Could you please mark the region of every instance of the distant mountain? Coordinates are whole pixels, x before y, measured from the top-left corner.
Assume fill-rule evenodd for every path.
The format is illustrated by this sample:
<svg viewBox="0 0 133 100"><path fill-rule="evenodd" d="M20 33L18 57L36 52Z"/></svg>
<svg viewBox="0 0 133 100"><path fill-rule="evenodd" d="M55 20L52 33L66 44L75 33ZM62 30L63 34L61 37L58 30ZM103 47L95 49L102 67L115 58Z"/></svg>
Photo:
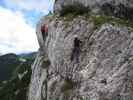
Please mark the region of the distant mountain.
<svg viewBox="0 0 133 100"><path fill-rule="evenodd" d="M19 59L19 58L20 57L15 54L8 54L0 56L0 81L6 80L10 79L10 78L12 75L12 73L15 69L21 62Z"/></svg>
<svg viewBox="0 0 133 100"><path fill-rule="evenodd" d="M3 69L4 73L0 73L1 76L0 77L1 80L0 85L0 100L27 100L27 95L26 95L30 81L31 73L31 65L34 61L36 54L37 53L31 53L27 54L23 54L19 55L12 54L8 54L1 56L0 57L0 71L2 72ZM6 81L3 81L4 80Z"/></svg>
<svg viewBox="0 0 133 100"><path fill-rule="evenodd" d="M28 61L24 62L18 66L16 68L13 73L13 75L11 79L6 81L1 82L0 85L0 100L27 100L27 94L26 96L28 88L30 82L31 72L31 62L30 60L26 60Z"/></svg>
<svg viewBox="0 0 133 100"><path fill-rule="evenodd" d="M27 53L19 54L20 57L27 59L34 59L36 56L37 52L33 52L31 53Z"/></svg>
<svg viewBox="0 0 133 100"><path fill-rule="evenodd" d="M0 56L0 81L9 80L11 77L14 71L18 66L22 65L22 63L26 62L28 60L30 64L32 63L35 58L36 54L36 52L32 52L34 53L23 54L17 55L12 53Z"/></svg>

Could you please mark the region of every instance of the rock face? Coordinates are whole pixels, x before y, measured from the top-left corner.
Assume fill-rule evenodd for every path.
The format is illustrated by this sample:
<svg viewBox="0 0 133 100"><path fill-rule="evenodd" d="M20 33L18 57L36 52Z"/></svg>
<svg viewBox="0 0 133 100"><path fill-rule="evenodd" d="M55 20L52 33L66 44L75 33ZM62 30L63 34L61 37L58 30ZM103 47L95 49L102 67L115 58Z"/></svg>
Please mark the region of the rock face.
<svg viewBox="0 0 133 100"><path fill-rule="evenodd" d="M54 11L56 12L57 10L57 12L61 10L64 6L73 5L76 3L81 3L82 5L88 7L86 6L94 7L91 9L94 9L96 7L100 8L101 6L107 3L109 4L116 5L123 4L125 6L129 7L133 7L133 1L131 0L116 0L118 1L114 0L92 0L94 1L90 0L55 0L55 4L54 8L55 6Z"/></svg>
<svg viewBox="0 0 133 100"><path fill-rule="evenodd" d="M122 18L124 17L125 18L132 19L133 15L133 1L131 0L56 0L54 8L54 12L57 13L61 12L63 8L64 9L67 6L76 5L80 4L85 7L89 7L92 12L95 13L106 14L111 15Z"/></svg>
<svg viewBox="0 0 133 100"><path fill-rule="evenodd" d="M32 67L32 76L28 94L28 100L133 100L133 32L126 26L116 25L108 23L101 24L98 28L93 20L89 19L82 15L73 18L68 20L68 16L62 17L54 15L53 16L49 16L41 19L37 26L37 32L38 40L40 45L40 49L37 57ZM48 35L43 40L40 30L41 24L48 24L49 30ZM89 5L90 0L86 0L87 4ZM84 3L85 0L79 0ZM122 2L122 0L117 0L118 2ZM68 3L66 2L70 0L65 0L67 1L63 3ZM105 0L99 0L100 2ZM130 4L130 1L126 3ZM56 3L60 1L57 0ZM96 0L93 1L96 2Z"/></svg>

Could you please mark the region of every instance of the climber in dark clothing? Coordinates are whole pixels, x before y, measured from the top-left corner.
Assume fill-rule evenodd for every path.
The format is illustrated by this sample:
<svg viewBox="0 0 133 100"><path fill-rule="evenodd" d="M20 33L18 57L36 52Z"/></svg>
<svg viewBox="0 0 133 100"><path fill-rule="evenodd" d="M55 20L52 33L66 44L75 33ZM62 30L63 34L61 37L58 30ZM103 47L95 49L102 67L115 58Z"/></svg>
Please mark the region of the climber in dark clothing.
<svg viewBox="0 0 133 100"><path fill-rule="evenodd" d="M105 84L106 85L107 85L107 81L108 80L105 79L101 80L101 83Z"/></svg>
<svg viewBox="0 0 133 100"><path fill-rule="evenodd" d="M45 39L48 34L48 27L45 23L42 27L41 25L41 31L44 41Z"/></svg>
<svg viewBox="0 0 133 100"><path fill-rule="evenodd" d="M75 58L77 64L79 61L79 55L81 50L80 49L80 45L81 41L76 37L75 36L74 43L74 47L72 51L71 60L72 62Z"/></svg>

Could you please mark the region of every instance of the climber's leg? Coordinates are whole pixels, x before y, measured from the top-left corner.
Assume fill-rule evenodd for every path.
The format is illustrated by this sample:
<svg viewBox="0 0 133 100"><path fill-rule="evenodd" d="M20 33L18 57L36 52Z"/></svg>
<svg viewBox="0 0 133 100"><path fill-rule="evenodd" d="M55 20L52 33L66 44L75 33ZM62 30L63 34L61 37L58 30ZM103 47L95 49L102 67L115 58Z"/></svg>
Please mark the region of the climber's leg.
<svg viewBox="0 0 133 100"><path fill-rule="evenodd" d="M44 42L47 36L48 36L48 32L43 32L42 34Z"/></svg>
<svg viewBox="0 0 133 100"><path fill-rule="evenodd" d="M45 35L44 37L45 32L42 32L43 41L44 39Z"/></svg>
<svg viewBox="0 0 133 100"><path fill-rule="evenodd" d="M76 63L79 63L79 61L80 49L79 47L74 48L76 49L75 52L75 58L76 56L75 60L76 58Z"/></svg>
<svg viewBox="0 0 133 100"><path fill-rule="evenodd" d="M79 47L75 47L72 52L71 57L71 61L75 61L75 63L79 63L80 48Z"/></svg>
<svg viewBox="0 0 133 100"><path fill-rule="evenodd" d="M48 32L45 32L45 37L49 36L48 35Z"/></svg>
<svg viewBox="0 0 133 100"><path fill-rule="evenodd" d="M71 61L75 60L74 59L75 54L75 50L73 49L71 56Z"/></svg>

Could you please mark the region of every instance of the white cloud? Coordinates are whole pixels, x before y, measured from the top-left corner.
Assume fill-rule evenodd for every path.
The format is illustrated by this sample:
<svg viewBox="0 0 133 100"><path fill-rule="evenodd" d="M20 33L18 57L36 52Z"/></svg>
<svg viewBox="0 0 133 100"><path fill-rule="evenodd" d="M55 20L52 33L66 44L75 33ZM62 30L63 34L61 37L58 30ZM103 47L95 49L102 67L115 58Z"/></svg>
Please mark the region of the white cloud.
<svg viewBox="0 0 133 100"><path fill-rule="evenodd" d="M10 7L14 7L12 8L16 7L17 9L26 10L32 10L45 13L45 14L48 13L49 10L52 10L54 2L54 0L5 0L5 2L6 6Z"/></svg>
<svg viewBox="0 0 133 100"><path fill-rule="evenodd" d="M0 7L0 53L10 53L8 52L19 53L25 52L36 51L38 48L38 43L35 32L35 29L27 24L25 19L24 18L23 14L20 12L13 12L4 8Z"/></svg>

